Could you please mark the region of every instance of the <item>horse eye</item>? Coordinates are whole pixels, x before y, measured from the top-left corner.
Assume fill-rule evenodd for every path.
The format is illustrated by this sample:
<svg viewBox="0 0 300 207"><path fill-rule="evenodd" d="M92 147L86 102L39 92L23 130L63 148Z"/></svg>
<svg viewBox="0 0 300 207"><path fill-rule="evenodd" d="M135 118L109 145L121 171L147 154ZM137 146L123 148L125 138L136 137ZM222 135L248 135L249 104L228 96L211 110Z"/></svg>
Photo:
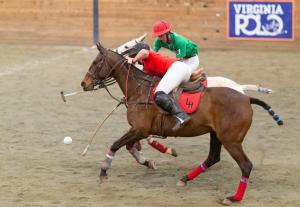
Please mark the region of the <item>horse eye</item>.
<svg viewBox="0 0 300 207"><path fill-rule="evenodd" d="M95 59L92 64L97 64L97 61Z"/></svg>

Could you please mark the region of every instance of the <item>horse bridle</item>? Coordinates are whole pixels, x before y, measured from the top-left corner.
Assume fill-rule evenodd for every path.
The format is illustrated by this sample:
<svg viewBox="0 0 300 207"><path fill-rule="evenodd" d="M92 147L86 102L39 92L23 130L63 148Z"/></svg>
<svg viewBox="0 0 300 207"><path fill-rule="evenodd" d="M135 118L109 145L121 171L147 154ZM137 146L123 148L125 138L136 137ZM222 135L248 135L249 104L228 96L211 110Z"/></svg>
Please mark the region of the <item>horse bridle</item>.
<svg viewBox="0 0 300 207"><path fill-rule="evenodd" d="M87 73L91 75L93 79L93 86L100 86L96 89L105 88L109 95L114 99L121 103L122 102L124 101L120 100L111 94L107 87L116 83L116 81L111 75L115 69L119 64L123 62L123 64L128 61L125 59L126 60L121 60L116 63L112 66L107 62L106 57L107 55L105 51L100 61L90 69ZM110 70L110 71L103 80L100 80L99 74L99 70L101 70L104 66L106 70Z"/></svg>
<svg viewBox="0 0 300 207"><path fill-rule="evenodd" d="M128 103L126 99L127 93L126 91L126 94L124 98L120 99L117 98L111 94L107 87L108 86L113 84L117 81L110 75L114 72L115 68L121 64L123 64L127 63L127 59L121 59L121 60L117 62L112 66L107 62L106 57L107 55L105 51L100 61L89 70L88 73L92 76L93 80L93 85L94 87L98 85L99 87L96 89L105 88L109 95L114 99L121 103L125 103L126 106ZM150 101L150 96L151 90L154 86L155 80L155 78L151 79L145 78L143 78L141 83L140 83L138 87L141 85L145 85L143 83L144 81L149 82L150 82L150 85L146 101L139 101L131 102L131 104L145 104L147 105L152 103L152 101ZM110 71L103 80L100 80L99 73L98 75L99 71L97 70L101 70L104 66L106 70L110 70ZM130 67L128 70L127 78L128 80L129 75ZM130 76L136 79L138 79L132 74ZM127 79L126 82L128 81Z"/></svg>
<svg viewBox="0 0 300 207"><path fill-rule="evenodd" d="M93 85L94 87L98 85L102 85L101 82L105 81L108 77L110 74L110 73L102 80L104 81L101 81L98 73L96 72L99 70L103 67L104 64L106 64L106 69L108 64L106 60L106 54L104 54L100 61L90 69L87 73L90 74L93 79ZM95 59L94 61L96 61Z"/></svg>

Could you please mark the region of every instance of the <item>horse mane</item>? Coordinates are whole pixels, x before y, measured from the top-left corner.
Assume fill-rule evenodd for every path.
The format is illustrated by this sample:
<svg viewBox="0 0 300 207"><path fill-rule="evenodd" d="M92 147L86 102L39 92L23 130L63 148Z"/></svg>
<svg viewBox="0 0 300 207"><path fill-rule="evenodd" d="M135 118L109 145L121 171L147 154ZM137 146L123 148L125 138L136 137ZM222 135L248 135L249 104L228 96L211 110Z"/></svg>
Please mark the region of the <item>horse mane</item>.
<svg viewBox="0 0 300 207"><path fill-rule="evenodd" d="M126 58L121 54L117 53L117 52L110 49L106 49L110 52L119 57L119 59L123 59L125 61L126 59L126 63L123 65L125 66L127 70L132 69L133 69L134 76L138 79L147 80L145 81L152 82L155 78L156 80L156 81L161 79L161 77L149 74L148 74L144 72L138 68L133 64L130 64L128 63Z"/></svg>

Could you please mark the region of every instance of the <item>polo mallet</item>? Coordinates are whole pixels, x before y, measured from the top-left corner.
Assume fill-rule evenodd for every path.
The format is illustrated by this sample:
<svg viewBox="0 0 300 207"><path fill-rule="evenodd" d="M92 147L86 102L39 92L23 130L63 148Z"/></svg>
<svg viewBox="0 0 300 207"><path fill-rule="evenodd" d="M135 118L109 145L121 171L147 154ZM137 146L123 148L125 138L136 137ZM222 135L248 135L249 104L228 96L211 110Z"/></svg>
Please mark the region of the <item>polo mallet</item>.
<svg viewBox="0 0 300 207"><path fill-rule="evenodd" d="M62 91L60 92L62 100L65 102L66 102L66 97L75 95L86 92L84 91L78 91L66 94L64 94L64 91Z"/></svg>
<svg viewBox="0 0 300 207"><path fill-rule="evenodd" d="M86 155L88 150L94 139L96 134L101 127L104 123L109 117L117 108L118 107L123 103L121 102L119 102L117 106L109 113L103 121L98 123L94 131L92 136L90 138L88 144L84 150L80 153L83 157L84 156Z"/></svg>

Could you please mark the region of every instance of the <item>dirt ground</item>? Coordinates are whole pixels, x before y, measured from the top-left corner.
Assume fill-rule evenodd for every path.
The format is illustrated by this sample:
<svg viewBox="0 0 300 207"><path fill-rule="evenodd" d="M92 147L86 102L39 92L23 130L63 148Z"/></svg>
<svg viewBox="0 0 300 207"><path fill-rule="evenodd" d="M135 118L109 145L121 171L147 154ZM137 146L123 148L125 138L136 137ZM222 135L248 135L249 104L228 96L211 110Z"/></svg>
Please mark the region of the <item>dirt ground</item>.
<svg viewBox="0 0 300 207"><path fill-rule="evenodd" d="M64 89L66 93L80 90L80 83L91 62L97 53L95 49L77 47L6 45L1 44L0 49L0 167L0 206L11 207L47 206L85 207L99 206L103 207L120 206L132 207L139 206L149 207L174 206L178 207L187 206L220 206L219 201L229 194L235 192L241 175L239 167L223 148L221 161L185 187L177 187L176 183L179 178L206 158L209 147L208 135L188 139L170 138L161 142L176 148L179 154L177 158L162 154L148 147L146 140L142 142L144 155L156 161L159 169L154 171L138 165L125 149L121 149L116 155L109 173L107 182L100 184L98 177L101 162L109 146L127 130L126 111L124 106L119 107L99 131L86 157L79 156L80 151L84 149L98 122L104 119L117 103L103 90L82 94L68 98L67 103L62 102L59 92ZM253 92L247 94L260 98L269 103L285 122L284 126L278 127L264 109L253 105L254 113L253 124L244 142L244 149L254 165L248 189L244 201L234 206L255 207L293 207L300 206L300 151L299 126L300 76L299 67L300 63L299 52L202 50L200 57L208 76L223 76L245 84L252 83L259 84L273 89L276 93L269 95L264 95ZM63 145L63 136L70 136L74 139L72 145ZM117 85L111 87L113 95L121 97L122 95Z"/></svg>

